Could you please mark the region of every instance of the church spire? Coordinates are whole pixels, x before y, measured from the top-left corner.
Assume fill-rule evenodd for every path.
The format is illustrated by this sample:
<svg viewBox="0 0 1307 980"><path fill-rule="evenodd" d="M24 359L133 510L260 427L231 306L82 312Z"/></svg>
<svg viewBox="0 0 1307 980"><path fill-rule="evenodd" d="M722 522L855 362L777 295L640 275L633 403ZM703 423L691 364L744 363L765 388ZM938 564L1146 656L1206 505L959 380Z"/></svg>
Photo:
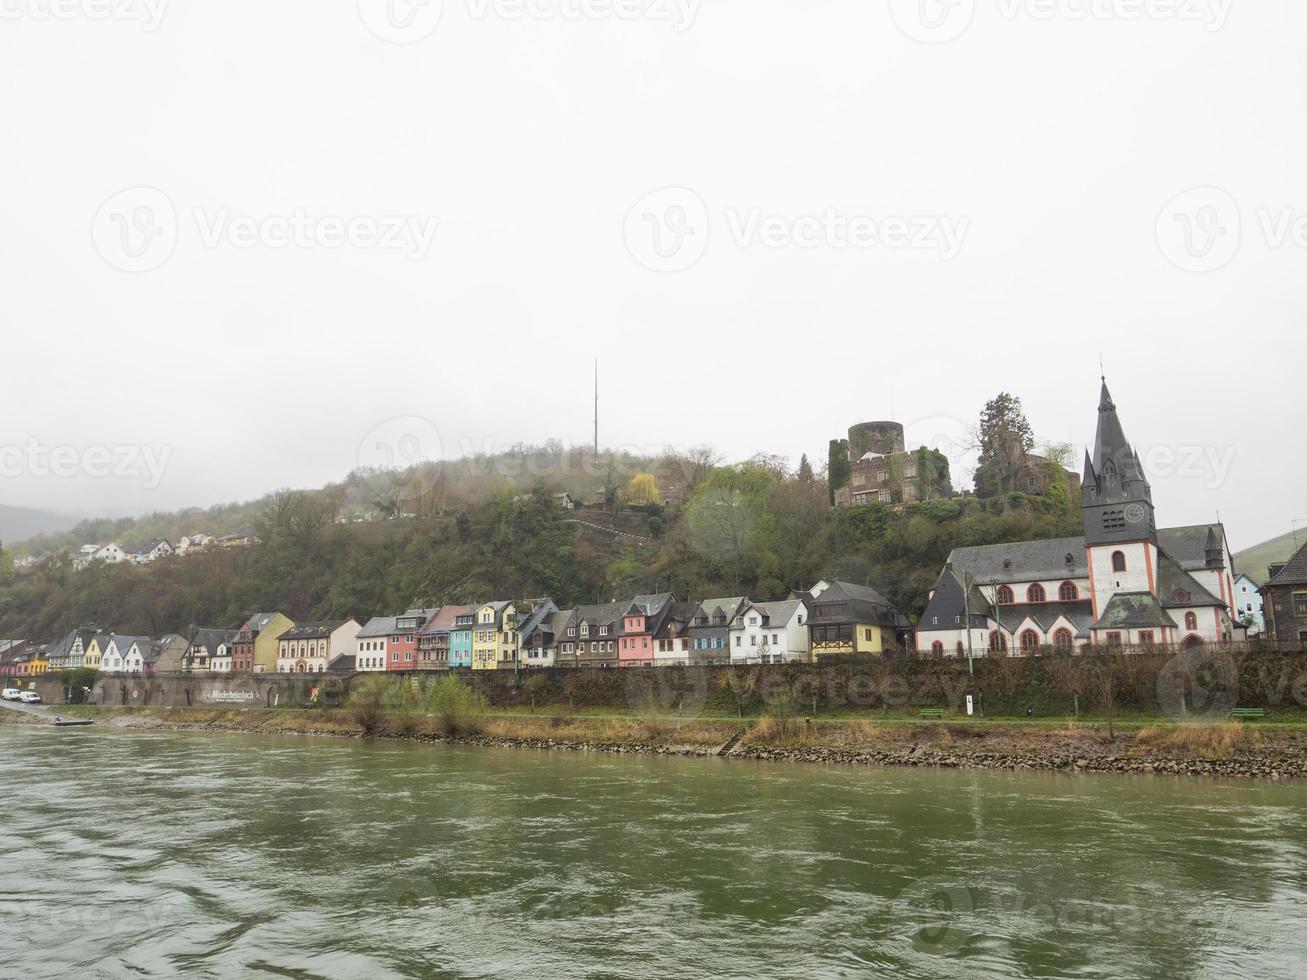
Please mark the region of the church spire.
<svg viewBox="0 0 1307 980"><path fill-rule="evenodd" d="M1087 539L1092 543L1150 538L1155 536L1151 492L1139 456L1127 439L1114 402L1104 377L1101 388L1095 442L1092 454L1086 454L1082 494Z"/></svg>

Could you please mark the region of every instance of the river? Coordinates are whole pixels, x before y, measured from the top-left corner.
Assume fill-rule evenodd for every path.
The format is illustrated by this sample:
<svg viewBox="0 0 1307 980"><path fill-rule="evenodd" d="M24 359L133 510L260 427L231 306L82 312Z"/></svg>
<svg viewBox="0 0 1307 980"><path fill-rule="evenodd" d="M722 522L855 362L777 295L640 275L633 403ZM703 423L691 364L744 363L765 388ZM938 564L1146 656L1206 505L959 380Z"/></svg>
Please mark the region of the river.
<svg viewBox="0 0 1307 980"><path fill-rule="evenodd" d="M1302 976L1307 970L1307 786L1145 777L921 771L471 749L338 739L0 726L4 869L0 876L3 976L579 977Z"/></svg>

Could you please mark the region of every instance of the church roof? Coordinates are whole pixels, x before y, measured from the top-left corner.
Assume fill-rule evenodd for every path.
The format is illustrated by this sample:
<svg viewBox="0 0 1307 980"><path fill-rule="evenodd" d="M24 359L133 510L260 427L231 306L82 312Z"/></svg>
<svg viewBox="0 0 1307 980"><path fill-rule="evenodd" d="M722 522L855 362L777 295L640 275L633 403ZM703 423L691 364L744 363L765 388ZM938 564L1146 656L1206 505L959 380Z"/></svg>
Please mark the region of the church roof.
<svg viewBox="0 0 1307 980"><path fill-rule="evenodd" d="M1027 604L997 605L1000 625L1010 633L1015 632L1027 618L1033 619L1043 631L1049 632L1059 617L1064 617L1075 626L1077 636L1086 636L1094 623L1092 604L1089 600Z"/></svg>
<svg viewBox="0 0 1307 980"><path fill-rule="evenodd" d="M1224 529L1221 523L1212 523L1162 529L1158 531L1158 544L1173 556L1183 569L1190 571L1200 570L1206 568L1206 552L1209 547L1223 548L1224 539Z"/></svg>
<svg viewBox="0 0 1307 980"><path fill-rule="evenodd" d="M1088 578L1085 538L1074 537L957 548L950 554L949 561L957 571L970 575L981 584L991 584Z"/></svg>
<svg viewBox="0 0 1307 980"><path fill-rule="evenodd" d="M1127 439L1105 380L1101 387L1099 413L1093 454L1086 452L1082 488L1099 504L1148 497L1150 490L1137 453Z"/></svg>
<svg viewBox="0 0 1307 980"><path fill-rule="evenodd" d="M1158 593L1162 606L1169 608L1187 608L1203 606L1214 606L1225 607L1225 603L1211 593L1187 572L1175 558L1165 549L1159 549ZM1176 593L1184 593L1179 598Z"/></svg>
<svg viewBox="0 0 1307 980"><path fill-rule="evenodd" d="M1169 627L1177 629L1177 624L1159 603L1157 597L1147 592L1122 592L1113 596L1094 625L1094 629L1143 629Z"/></svg>

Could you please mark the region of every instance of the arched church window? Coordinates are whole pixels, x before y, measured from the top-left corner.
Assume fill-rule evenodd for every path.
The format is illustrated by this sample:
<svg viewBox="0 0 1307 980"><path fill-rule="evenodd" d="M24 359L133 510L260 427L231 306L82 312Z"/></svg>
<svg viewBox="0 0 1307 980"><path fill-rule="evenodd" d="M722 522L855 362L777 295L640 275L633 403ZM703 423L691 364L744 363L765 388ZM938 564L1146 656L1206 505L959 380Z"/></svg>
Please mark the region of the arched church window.
<svg viewBox="0 0 1307 980"><path fill-rule="evenodd" d="M1185 629L1192 631L1197 630L1198 626L1197 615L1191 611L1185 614Z"/></svg>
<svg viewBox="0 0 1307 980"><path fill-rule="evenodd" d="M1066 581L1059 586L1059 597L1060 601L1069 602L1078 601L1078 587L1072 582Z"/></svg>
<svg viewBox="0 0 1307 980"><path fill-rule="evenodd" d="M992 652L1006 652L1007 648L1006 638L998 631L992 631L990 635L989 648Z"/></svg>
<svg viewBox="0 0 1307 980"><path fill-rule="evenodd" d="M1030 653L1037 649L1039 645L1039 636L1034 630L1027 630L1022 633L1020 642L1023 653Z"/></svg>
<svg viewBox="0 0 1307 980"><path fill-rule="evenodd" d="M1038 583L1031 584L1027 591L1027 600L1031 603L1042 603L1046 601L1046 592L1043 586Z"/></svg>
<svg viewBox="0 0 1307 980"><path fill-rule="evenodd" d="M1014 595L1012 589L1005 585L998 586L996 598L999 605L1010 605L1014 603Z"/></svg>
<svg viewBox="0 0 1307 980"><path fill-rule="evenodd" d="M1126 558L1123 552L1117 551L1112 554L1112 568L1114 572L1125 572L1127 568Z"/></svg>
<svg viewBox="0 0 1307 980"><path fill-rule="evenodd" d="M1056 631L1053 638L1054 646L1058 651L1065 652L1071 652L1073 645L1073 638L1071 632L1064 628Z"/></svg>

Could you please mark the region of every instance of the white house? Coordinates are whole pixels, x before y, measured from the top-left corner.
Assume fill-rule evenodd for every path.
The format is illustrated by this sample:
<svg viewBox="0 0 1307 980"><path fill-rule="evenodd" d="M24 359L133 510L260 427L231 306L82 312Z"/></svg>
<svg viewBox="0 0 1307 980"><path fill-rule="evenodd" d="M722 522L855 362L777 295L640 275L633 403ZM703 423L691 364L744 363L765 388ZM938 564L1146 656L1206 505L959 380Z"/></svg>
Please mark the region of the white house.
<svg viewBox="0 0 1307 980"><path fill-rule="evenodd" d="M159 559L174 554L171 545L165 540L157 539L149 542L140 549L127 556L132 563L141 564L151 563Z"/></svg>
<svg viewBox="0 0 1307 980"><path fill-rule="evenodd" d="M396 616L371 618L356 635L357 645L356 671L361 672L382 672L387 669L388 645L389 638L395 631Z"/></svg>
<svg viewBox="0 0 1307 980"><path fill-rule="evenodd" d="M278 673L325 673L329 664L337 657L343 655L357 655L359 633L362 627L353 618L343 621L300 623L278 637L277 668Z"/></svg>
<svg viewBox="0 0 1307 980"><path fill-rule="evenodd" d="M191 639L182 659L182 669L189 672L203 672L224 673L232 671L232 644L234 640L234 632L222 629L202 628L197 630Z"/></svg>
<svg viewBox="0 0 1307 980"><path fill-rule="evenodd" d="M732 622L729 631L731 664L754 663L772 664L807 661L810 657L807 604L796 599L776 602L750 602L745 604Z"/></svg>
<svg viewBox="0 0 1307 980"><path fill-rule="evenodd" d="M139 673L143 671L145 653L149 651L152 642L149 636L128 636L112 634L102 656L99 669L106 673L129 672Z"/></svg>
<svg viewBox="0 0 1307 980"><path fill-rule="evenodd" d="M127 557L123 549L117 543L108 543L103 545L98 546L92 556L92 560L104 562L108 564L116 564L125 561Z"/></svg>

